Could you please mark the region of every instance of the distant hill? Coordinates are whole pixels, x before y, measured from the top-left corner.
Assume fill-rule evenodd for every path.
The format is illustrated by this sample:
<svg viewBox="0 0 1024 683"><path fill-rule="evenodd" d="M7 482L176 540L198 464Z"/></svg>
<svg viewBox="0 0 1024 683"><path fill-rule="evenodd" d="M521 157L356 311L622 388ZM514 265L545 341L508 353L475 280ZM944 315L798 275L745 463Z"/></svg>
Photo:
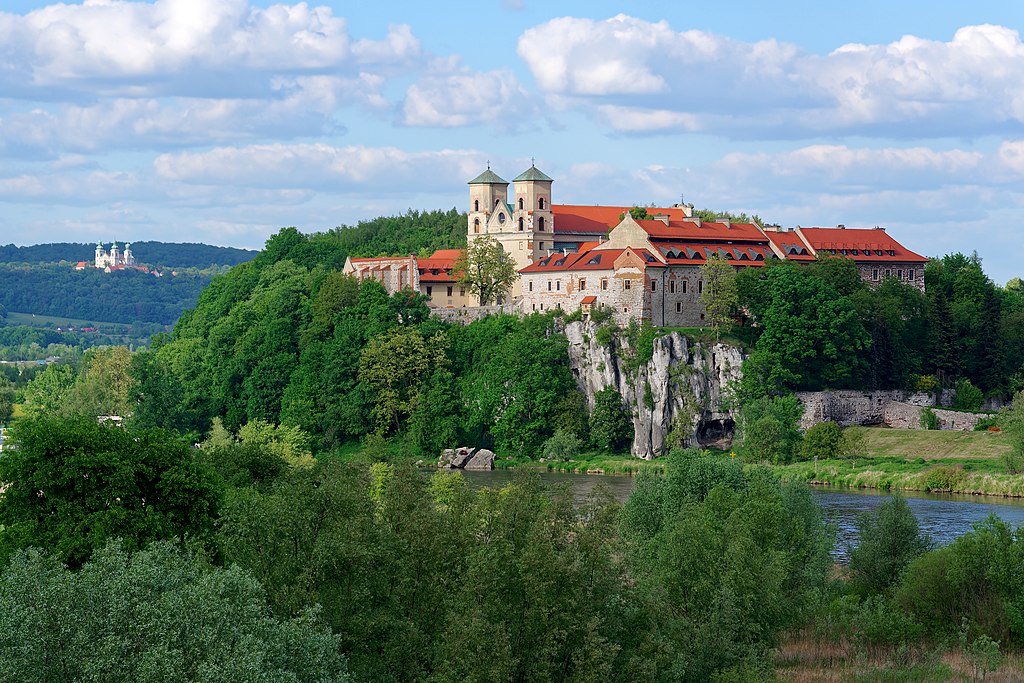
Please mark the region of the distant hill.
<svg viewBox="0 0 1024 683"><path fill-rule="evenodd" d="M260 252L251 250L194 243L173 243L153 241L131 242L133 253L139 263L155 267L204 269L213 266L232 266L252 260ZM96 244L63 242L20 247L12 244L0 247L0 263L56 263L61 261L74 262L82 261L93 262ZM109 242L104 242L105 248L109 248Z"/></svg>

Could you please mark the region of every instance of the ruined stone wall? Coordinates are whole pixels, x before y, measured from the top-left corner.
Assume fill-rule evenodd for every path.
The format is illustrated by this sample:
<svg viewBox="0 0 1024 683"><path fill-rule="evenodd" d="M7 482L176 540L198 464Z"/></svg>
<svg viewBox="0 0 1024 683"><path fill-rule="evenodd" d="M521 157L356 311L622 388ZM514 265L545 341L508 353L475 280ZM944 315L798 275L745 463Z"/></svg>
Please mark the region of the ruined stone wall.
<svg viewBox="0 0 1024 683"><path fill-rule="evenodd" d="M991 415L962 412L935 407L948 404L952 398L952 392L943 391L938 398L930 393L919 393L897 390L866 392L848 390L844 391L810 392L798 392L797 396L805 407L800 426L804 430L820 422L833 421L842 426L863 425L884 425L895 428L919 429L921 413L925 407L932 407L939 420L939 428L951 430L971 430L982 419Z"/></svg>
<svg viewBox="0 0 1024 683"><path fill-rule="evenodd" d="M521 313L518 303L484 306L469 306L461 308L433 308L429 311L431 315L451 323L467 324L491 315L508 314L517 316Z"/></svg>
<svg viewBox="0 0 1024 683"><path fill-rule="evenodd" d="M892 428L921 429L921 417L924 407L903 402L893 401L886 407L884 423ZM992 413L972 413L936 408L932 409L938 420L938 429L943 430L952 430L969 431L974 429L978 422L992 416Z"/></svg>

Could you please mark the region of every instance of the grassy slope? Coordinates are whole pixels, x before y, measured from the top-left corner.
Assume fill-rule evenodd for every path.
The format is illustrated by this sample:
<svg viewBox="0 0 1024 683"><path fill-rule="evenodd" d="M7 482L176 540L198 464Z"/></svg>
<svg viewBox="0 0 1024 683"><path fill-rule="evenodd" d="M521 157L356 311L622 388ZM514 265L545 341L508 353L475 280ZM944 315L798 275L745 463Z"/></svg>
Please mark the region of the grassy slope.
<svg viewBox="0 0 1024 683"><path fill-rule="evenodd" d="M48 323L54 326L64 327L71 326L78 327L87 326L108 325L120 327L127 327L128 325L124 323L115 323L97 320L82 320L69 318L38 315L9 311L5 320L11 325L24 325L32 327L42 327Z"/></svg>

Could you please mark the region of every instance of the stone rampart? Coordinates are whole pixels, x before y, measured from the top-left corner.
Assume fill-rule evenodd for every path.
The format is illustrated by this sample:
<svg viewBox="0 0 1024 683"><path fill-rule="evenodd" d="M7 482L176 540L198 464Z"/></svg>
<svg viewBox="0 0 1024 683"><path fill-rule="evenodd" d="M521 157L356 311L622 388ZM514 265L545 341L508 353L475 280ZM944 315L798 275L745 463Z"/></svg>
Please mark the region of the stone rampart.
<svg viewBox="0 0 1024 683"><path fill-rule="evenodd" d="M468 324L491 315L507 314L518 315L522 312L517 304L502 304L504 305L481 306L454 308L430 308L430 314L450 323Z"/></svg>
<svg viewBox="0 0 1024 683"><path fill-rule="evenodd" d="M921 429L921 415L924 407L903 402L893 401L886 407L884 423L892 428ZM983 419L991 417L993 413L974 413L934 408L932 409L938 420L938 426L940 430L953 430L968 431L973 430L976 424Z"/></svg>
<svg viewBox="0 0 1024 683"><path fill-rule="evenodd" d="M912 429L921 429L921 412L926 407L932 407L939 420L939 428L945 430L971 430L981 419L991 416L991 413L970 413L934 407L952 399L944 393L937 402L934 394L896 390L866 392L846 390L818 392L798 392L797 396L804 405L804 412L799 426L805 430L817 423L829 421L835 422L844 427L856 425L884 425L895 428Z"/></svg>

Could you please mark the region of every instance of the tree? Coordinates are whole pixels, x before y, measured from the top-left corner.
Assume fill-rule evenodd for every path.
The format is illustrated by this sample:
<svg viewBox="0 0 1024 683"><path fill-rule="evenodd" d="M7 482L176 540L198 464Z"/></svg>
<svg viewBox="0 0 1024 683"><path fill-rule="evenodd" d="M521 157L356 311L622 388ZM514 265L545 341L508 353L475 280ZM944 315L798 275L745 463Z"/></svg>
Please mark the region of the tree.
<svg viewBox="0 0 1024 683"><path fill-rule="evenodd" d="M0 375L0 425L6 425L9 421L13 414L14 409L15 393L14 385L6 376Z"/></svg>
<svg viewBox="0 0 1024 683"><path fill-rule="evenodd" d="M96 681L115 683L171 681L202 683L225 680L250 681L328 681L343 683L349 680L337 640L311 610L287 621L271 617L260 584L240 568L214 569L166 541L133 554L114 542L104 547L78 571L72 571L37 549L19 552L0 576L0 679L10 683Z"/></svg>
<svg viewBox="0 0 1024 683"><path fill-rule="evenodd" d="M595 405L590 417L591 439L597 448L608 451L619 452L628 446L633 437L633 428L621 394L612 386L608 386L595 394Z"/></svg>
<svg viewBox="0 0 1024 683"><path fill-rule="evenodd" d="M850 552L850 567L853 585L863 593L871 594L885 591L898 582L907 566L912 560L931 548L931 539L920 531L917 521L905 499L900 496L893 496L880 504L875 510L861 514L856 523L859 539L858 545Z"/></svg>
<svg viewBox="0 0 1024 683"><path fill-rule="evenodd" d="M844 436L841 427L835 422L827 421L816 424L809 428L804 436L800 453L802 460L811 460L816 458L825 459L842 457Z"/></svg>
<svg viewBox="0 0 1024 683"><path fill-rule="evenodd" d="M431 365L431 359L427 352L427 346L418 332L412 329L404 329L388 335L374 338L362 351L359 367L359 380L368 386L373 394L372 415L376 424L376 433L383 435L401 430L405 419L412 413L421 385Z"/></svg>
<svg viewBox="0 0 1024 683"><path fill-rule="evenodd" d="M703 284L701 296L708 324L715 331L716 339L720 337L722 327L729 325L732 313L738 304L738 294L735 268L725 259L716 255L708 258L700 268L700 274Z"/></svg>
<svg viewBox="0 0 1024 683"><path fill-rule="evenodd" d="M801 436L797 426L803 411L803 406L794 394L786 396L764 397L751 400L744 404L741 410L740 431L740 449L751 459L779 464L791 461L799 450Z"/></svg>
<svg viewBox="0 0 1024 683"><path fill-rule="evenodd" d="M518 276L515 263L505 251L501 244L492 238L484 236L472 240L456 260L453 268L457 275L458 284L465 287L478 298L480 305L488 305L504 297L511 289Z"/></svg>
<svg viewBox="0 0 1024 683"><path fill-rule="evenodd" d="M6 557L12 550L34 546L50 551L60 560L77 566L111 538L120 537L129 549L139 548L151 541L207 534L213 523L221 495L221 486L211 468L197 462L189 448L169 434L158 430L131 430L97 424L93 418L74 417L65 419L42 418L19 421L13 433L17 448L0 458L0 480L8 486L0 500L0 556Z"/></svg>

